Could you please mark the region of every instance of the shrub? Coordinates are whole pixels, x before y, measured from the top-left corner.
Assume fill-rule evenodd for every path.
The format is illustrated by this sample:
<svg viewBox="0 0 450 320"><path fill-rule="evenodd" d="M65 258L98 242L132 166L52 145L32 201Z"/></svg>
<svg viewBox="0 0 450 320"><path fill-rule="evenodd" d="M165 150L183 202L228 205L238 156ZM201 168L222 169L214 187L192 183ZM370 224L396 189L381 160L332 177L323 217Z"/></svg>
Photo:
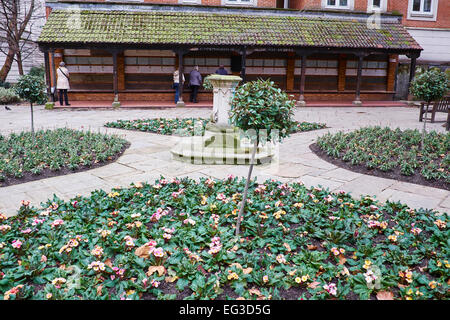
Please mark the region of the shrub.
<svg viewBox="0 0 450 320"><path fill-rule="evenodd" d="M256 130L256 136L248 138L258 138L261 130L267 130L268 139L271 140L272 133L278 129L278 140L280 141L289 135L289 128L293 127L293 122L292 118L295 107L295 101L290 99L288 95L279 88L275 86L273 81L259 79L256 81L248 82L236 89L235 95L232 101L231 116L231 120L236 126L245 131L252 130Z"/></svg>
<svg viewBox="0 0 450 320"><path fill-rule="evenodd" d="M46 85L44 79L37 76L32 75L28 74L21 77L18 82L14 87L16 92L22 99L27 101L33 104L44 104L47 100L46 91Z"/></svg>
<svg viewBox="0 0 450 320"><path fill-rule="evenodd" d="M18 82L14 87L16 92L22 99L27 101L30 103L31 119L31 130L34 142L34 127L33 108L33 104L46 104L47 98L45 91L46 87L45 80L37 76L29 75L21 76Z"/></svg>
<svg viewBox="0 0 450 320"><path fill-rule="evenodd" d="M411 84L410 91L415 97L428 103L440 99L444 96L448 89L448 80L446 74L436 69L431 69L420 74L415 77Z"/></svg>
<svg viewBox="0 0 450 320"><path fill-rule="evenodd" d="M231 104L231 122L240 129L244 131L245 135L253 141L254 145L246 184L236 225L236 235L238 237L241 219L244 213L244 209L247 198L247 194L253 168L255 155L260 139L261 130L266 130L264 138L268 141L276 140L280 141L289 135L294 124L293 118L293 111L295 107L295 101L290 99L288 95L275 85L273 81L259 79L256 81L249 82L237 88Z"/></svg>
<svg viewBox="0 0 450 320"><path fill-rule="evenodd" d="M0 87L0 104L11 104L15 103L20 102L20 97L17 95L13 89L9 88Z"/></svg>
<svg viewBox="0 0 450 320"><path fill-rule="evenodd" d="M33 66L28 73L28 75L33 76L39 77L40 78L45 79L45 70L43 66L38 66L40 67L34 66Z"/></svg>
<svg viewBox="0 0 450 320"><path fill-rule="evenodd" d="M0 87L4 88L8 88L7 89L11 87L11 84L8 82L0 80Z"/></svg>

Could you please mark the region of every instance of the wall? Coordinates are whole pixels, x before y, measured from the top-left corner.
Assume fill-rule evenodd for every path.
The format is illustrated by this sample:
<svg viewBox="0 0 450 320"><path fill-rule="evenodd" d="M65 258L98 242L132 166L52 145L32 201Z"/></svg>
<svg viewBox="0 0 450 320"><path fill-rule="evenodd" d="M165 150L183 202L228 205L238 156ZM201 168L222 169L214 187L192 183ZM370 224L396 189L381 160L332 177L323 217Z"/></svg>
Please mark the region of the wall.
<svg viewBox="0 0 450 320"><path fill-rule="evenodd" d="M42 27L45 22L45 0L35 0L36 11L34 15L35 19L32 29L32 35L31 39L35 41L39 35ZM23 65L25 75L33 66L40 66L44 64L43 54L39 50L36 45L29 44L27 48L33 48L34 50L32 54L28 58L24 58ZM15 83L20 76L18 70L17 63L13 61L13 64L6 79L7 82ZM5 60L5 55L0 51L0 68L2 67ZM1 44L3 51L7 51L7 46L5 42ZM25 0L25 3L28 7L29 0Z"/></svg>

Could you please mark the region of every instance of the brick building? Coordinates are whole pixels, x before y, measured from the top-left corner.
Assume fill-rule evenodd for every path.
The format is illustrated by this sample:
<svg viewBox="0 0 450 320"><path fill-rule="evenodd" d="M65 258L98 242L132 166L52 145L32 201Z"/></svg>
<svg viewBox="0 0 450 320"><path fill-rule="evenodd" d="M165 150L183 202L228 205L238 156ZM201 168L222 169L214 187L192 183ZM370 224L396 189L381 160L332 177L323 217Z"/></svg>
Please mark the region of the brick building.
<svg viewBox="0 0 450 320"><path fill-rule="evenodd" d="M290 8L301 9L332 10L369 12L377 11L384 12L389 12L402 15L402 23L408 31L421 46L424 49L416 63L425 69L431 66L438 67L444 71L450 68L450 1L446 0L290 0ZM399 56L399 62L396 89L396 98L406 98L408 92L408 88L410 69L410 60L405 56Z"/></svg>
<svg viewBox="0 0 450 320"><path fill-rule="evenodd" d="M49 88L55 85L55 69L61 60L65 61L71 73L71 88L70 95L72 100L113 100L116 96L120 101L136 100L171 101L173 96L171 87L173 70L179 67L185 75L187 85L188 75L194 65L198 65L203 76L213 73L221 63L233 74L241 75L246 81L269 77L285 90L301 101L328 100L352 101L369 100L391 100L394 96L399 56L409 56L413 65L423 50L401 23L406 19L380 1L383 13L373 16L372 6L368 11L368 0L318 0L314 1L288 0L154 0L150 1L100 1L96 2L76 1L46 1L47 22L38 40L45 57ZM211 92L202 91L199 96L200 100L212 100ZM185 84L183 100L189 90Z"/></svg>

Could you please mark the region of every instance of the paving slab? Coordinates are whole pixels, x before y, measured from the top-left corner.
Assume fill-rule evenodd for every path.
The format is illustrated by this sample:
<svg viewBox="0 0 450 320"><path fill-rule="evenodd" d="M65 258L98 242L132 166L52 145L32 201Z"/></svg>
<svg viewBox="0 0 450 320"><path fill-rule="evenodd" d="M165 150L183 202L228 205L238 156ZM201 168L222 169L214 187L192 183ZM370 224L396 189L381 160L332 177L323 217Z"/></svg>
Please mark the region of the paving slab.
<svg viewBox="0 0 450 320"><path fill-rule="evenodd" d="M152 182L161 175L169 178L190 176L197 179L201 177L226 178L229 174L246 178L248 173L248 165L193 165L174 161L169 150L179 141L178 137L103 127L106 122L121 119L195 117L209 118L211 110L202 108L176 108L152 110L150 116L148 110L85 110L81 111L67 110L47 110L38 105L35 109L35 129L67 127L80 130L88 130L110 134L116 134L128 140L132 144L115 163L87 171L0 188L0 211L8 215L15 214L22 200L31 200L32 204L45 201L55 193L59 196L69 199L79 194L88 195L95 189L103 189L107 191L116 186L127 187L131 182L144 181ZM321 185L335 191L343 189L356 197L368 194L376 197L381 201L398 200L413 207L425 207L442 211L450 211L450 195L449 191L376 177L362 175L338 167L321 159L309 149L309 145L328 132L351 131L361 127L378 125L404 129L421 129L423 124L417 121L417 108L327 108L306 108L297 108L294 117L299 121L327 123L328 128L309 132L293 134L279 145L279 153L273 165L255 166L253 176L262 182L269 178L286 182L301 181L308 187ZM29 130L29 108L13 106L11 111L0 113L0 134ZM439 123L428 123L427 129L445 133L445 128Z"/></svg>
<svg viewBox="0 0 450 320"><path fill-rule="evenodd" d="M396 182L394 180L365 175L363 175L342 185L341 189L347 192L352 194L354 197L358 197L368 195L375 195L379 194L392 185Z"/></svg>
<svg viewBox="0 0 450 320"><path fill-rule="evenodd" d="M361 175L363 174L353 172L342 168L338 168L333 170L327 171L321 175L321 177L326 178L330 178L341 181L351 181L364 175Z"/></svg>
<svg viewBox="0 0 450 320"><path fill-rule="evenodd" d="M325 179L320 177L316 177L308 175L305 175L300 178L290 180L293 182L303 182L304 185L309 188L319 186L330 189L332 191L341 188L341 186L345 183L341 182L335 181L329 179Z"/></svg>

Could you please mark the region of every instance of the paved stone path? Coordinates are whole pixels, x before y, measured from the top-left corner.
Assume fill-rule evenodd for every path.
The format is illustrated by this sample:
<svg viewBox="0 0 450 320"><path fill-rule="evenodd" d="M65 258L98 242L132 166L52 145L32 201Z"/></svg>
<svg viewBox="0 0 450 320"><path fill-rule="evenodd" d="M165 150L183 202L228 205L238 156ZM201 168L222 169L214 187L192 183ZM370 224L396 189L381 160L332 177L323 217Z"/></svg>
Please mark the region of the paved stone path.
<svg viewBox="0 0 450 320"><path fill-rule="evenodd" d="M176 161L171 159L170 148L175 145L179 138L154 134L107 128L103 127L105 122L120 119L130 119L160 117L209 117L211 110L198 108L147 110L94 110L88 111L46 110L42 107L35 107L35 128L48 128L65 127L119 134L132 143L130 148L114 163L92 170L0 188L0 211L10 216L15 214L21 200L30 200L34 206L56 195L67 200L79 194L88 196L94 189L103 189L107 191L116 186L127 187L131 182L144 181L151 182L162 175L167 178L188 176L193 178L206 177L223 178L230 174L241 176L247 176L248 166L218 165L194 165ZM418 110L414 108L301 108L296 111L295 117L297 121L324 122L331 128L315 131L296 134L286 139L280 146L278 166L268 165L255 167L254 174L261 181L271 178L286 182L302 181L306 186L321 186L336 190L343 190L357 197L364 195L374 196L381 201L400 201L414 208L425 208L434 209L442 213L450 211L450 192L444 190L351 172L322 160L309 150L309 145L326 132L349 131L365 126L374 125L405 128L421 128L423 124L418 122ZM0 110L0 133L4 135L14 131L30 130L30 115L28 107L13 107L12 111ZM445 132L441 121L433 124L427 124L427 129ZM445 115L437 114L437 121L445 120Z"/></svg>

